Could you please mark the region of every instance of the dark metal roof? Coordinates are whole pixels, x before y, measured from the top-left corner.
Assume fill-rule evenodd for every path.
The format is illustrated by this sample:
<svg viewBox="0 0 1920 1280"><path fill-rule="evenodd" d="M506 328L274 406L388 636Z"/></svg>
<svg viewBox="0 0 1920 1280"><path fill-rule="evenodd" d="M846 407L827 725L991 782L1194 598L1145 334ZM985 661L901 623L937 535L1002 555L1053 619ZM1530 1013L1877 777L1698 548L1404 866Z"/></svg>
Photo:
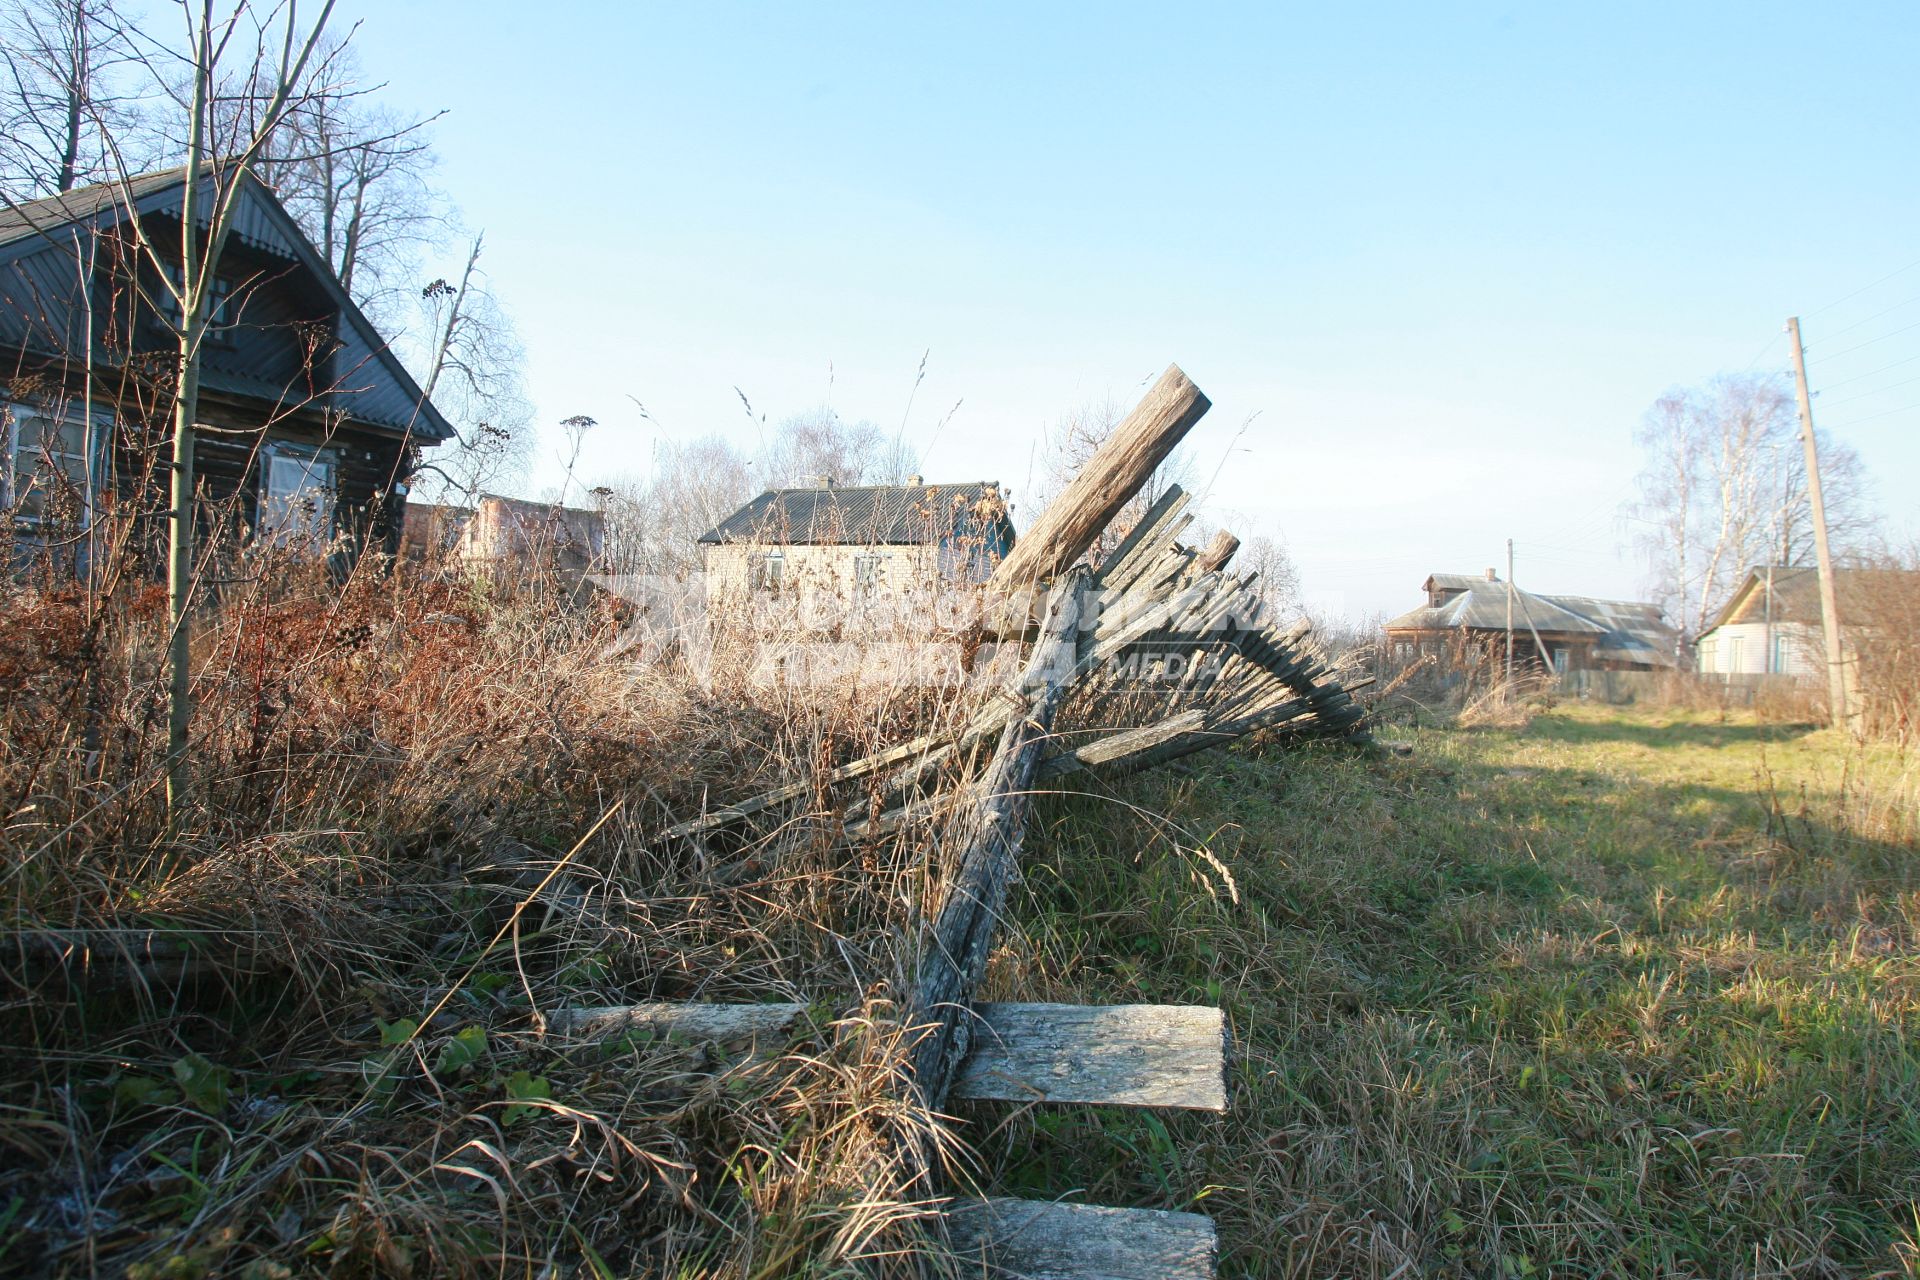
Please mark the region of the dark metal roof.
<svg viewBox="0 0 1920 1280"><path fill-rule="evenodd" d="M125 209L129 201L136 202L150 195L181 183L184 167L134 176L123 183L101 183L30 201L0 206L0 248L31 239L36 239L108 210Z"/></svg>
<svg viewBox="0 0 1920 1280"><path fill-rule="evenodd" d="M737 543L845 545L926 545L957 536L1001 536L1010 547L1014 532L996 481L955 484L778 489L762 493L697 540L704 544Z"/></svg>
<svg viewBox="0 0 1920 1280"><path fill-rule="evenodd" d="M453 438L455 432L344 288L335 272L264 183L250 176L234 213L233 233L246 243L301 263L314 277L339 312L340 364L355 384L335 394L335 403L349 418L365 424L399 430L432 443ZM55 234L64 229L84 226L96 230L119 223L132 210L142 216L157 213L179 214L184 203L185 165L114 182L98 184L0 209L0 262L29 266L47 251L80 252L72 237ZM231 380L241 394L261 394L230 371L209 370ZM274 389L265 398L274 399L285 389Z"/></svg>

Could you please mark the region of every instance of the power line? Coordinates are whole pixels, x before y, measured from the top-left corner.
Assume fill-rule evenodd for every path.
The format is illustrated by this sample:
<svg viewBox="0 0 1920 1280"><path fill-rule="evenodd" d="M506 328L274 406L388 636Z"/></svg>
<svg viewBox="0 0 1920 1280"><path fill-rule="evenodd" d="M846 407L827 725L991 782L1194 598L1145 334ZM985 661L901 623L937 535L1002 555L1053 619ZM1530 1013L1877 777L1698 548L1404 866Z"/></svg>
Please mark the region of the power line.
<svg viewBox="0 0 1920 1280"><path fill-rule="evenodd" d="M1814 311L1805 314L1809 317L1820 315L1833 308L1889 281L1920 265L1920 258L1904 266Z"/></svg>
<svg viewBox="0 0 1920 1280"><path fill-rule="evenodd" d="M1920 360L1920 354L1902 359L1868 372L1835 382L1823 384L1822 391L1828 391L1841 387Z"/></svg>
<svg viewBox="0 0 1920 1280"><path fill-rule="evenodd" d="M1916 322L1857 344L1838 352L1828 354L1825 358L1830 360L1839 358L1868 346L1873 345L1888 338L1920 328L1920 322Z"/></svg>
<svg viewBox="0 0 1920 1280"><path fill-rule="evenodd" d="M1920 377L1913 377L1858 393L1832 402L1822 402L1822 408L1831 408L1878 396L1896 388L1920 382Z"/></svg>
<svg viewBox="0 0 1920 1280"><path fill-rule="evenodd" d="M1837 428L1847 428L1876 420L1897 414L1920 410L1920 401L1908 405L1859 418L1854 419L1838 424L1832 424L1822 429L1830 431Z"/></svg>
<svg viewBox="0 0 1920 1280"><path fill-rule="evenodd" d="M1920 300L1920 295L1916 295L1873 314L1844 328L1823 335L1822 343L1830 342L1837 337L1853 331L1871 322ZM1809 345L1806 349L1810 351L1815 349L1814 345Z"/></svg>

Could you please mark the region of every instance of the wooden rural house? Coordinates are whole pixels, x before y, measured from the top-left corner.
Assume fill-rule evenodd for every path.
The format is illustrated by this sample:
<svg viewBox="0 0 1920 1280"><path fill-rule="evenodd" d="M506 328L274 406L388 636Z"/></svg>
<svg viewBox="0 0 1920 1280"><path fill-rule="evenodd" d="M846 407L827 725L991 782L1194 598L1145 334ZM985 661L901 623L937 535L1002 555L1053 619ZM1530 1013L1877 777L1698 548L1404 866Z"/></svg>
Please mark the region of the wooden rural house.
<svg viewBox="0 0 1920 1280"><path fill-rule="evenodd" d="M871 591L900 591L983 582L1013 545L1015 534L998 482L929 485L912 476L906 485L779 489L762 493L698 539L703 548L706 589L711 600L785 591L834 594L848 599Z"/></svg>
<svg viewBox="0 0 1920 1280"><path fill-rule="evenodd" d="M1655 604L1533 593L1510 587L1489 568L1484 576L1432 574L1422 583L1428 603L1388 621L1384 627L1393 656L1405 661L1424 656L1451 662L1473 662L1493 658L1504 660L1507 641L1510 597L1514 661L1536 671L1648 671L1674 668L1678 663L1679 637Z"/></svg>
<svg viewBox="0 0 1920 1280"><path fill-rule="evenodd" d="M1794 566L1753 567L1695 643L1698 671L1704 675L1731 676L1784 675L1815 684L1825 678L1824 639L1817 568ZM1893 569L1843 568L1835 569L1835 593L1840 615L1843 654L1850 662L1886 613L1881 601L1911 591L1912 574Z"/></svg>
<svg viewBox="0 0 1920 1280"><path fill-rule="evenodd" d="M255 179L246 179L220 263L212 323L203 351L196 462L207 530L241 537L269 537L288 547L397 550L406 486L417 452L454 434L271 191ZM170 296L137 244L138 235L162 249L181 244L186 171L177 168L0 209L0 412L4 412L4 504L16 543L61 545L116 505L133 502L151 514L164 509L177 355Z"/></svg>
<svg viewBox="0 0 1920 1280"><path fill-rule="evenodd" d="M423 562L439 558L469 567L507 564L546 565L581 574L600 564L605 556L605 516L597 511L492 495L481 495L472 507L409 503L401 552L408 560Z"/></svg>

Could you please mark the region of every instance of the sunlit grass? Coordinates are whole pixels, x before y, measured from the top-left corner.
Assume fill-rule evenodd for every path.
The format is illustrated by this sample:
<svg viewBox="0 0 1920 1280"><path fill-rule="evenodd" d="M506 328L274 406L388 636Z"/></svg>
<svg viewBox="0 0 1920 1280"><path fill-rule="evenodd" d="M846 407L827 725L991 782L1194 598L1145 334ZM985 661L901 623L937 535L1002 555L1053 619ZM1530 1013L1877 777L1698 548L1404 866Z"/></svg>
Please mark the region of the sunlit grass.
<svg viewBox="0 0 1920 1280"><path fill-rule="evenodd" d="M1365 758L1333 749L1264 757L1234 753L1128 784L1125 800L1059 798L1032 855L1016 940L1002 953L998 988L1026 999L1213 1001L1228 1008L1238 1051L1230 1116L1165 1120L1093 1109L1015 1114L994 1142L995 1174L1009 1192L1205 1210L1220 1220L1227 1273L1254 1275L1906 1275L1920 1190L1920 1059L1906 1035L1920 989L1914 923L1920 895L1914 765L1889 749L1857 747L1830 731L1703 714L1568 706L1516 729L1418 731L1412 758ZM1235 900L1197 849L1218 856L1233 878Z"/></svg>

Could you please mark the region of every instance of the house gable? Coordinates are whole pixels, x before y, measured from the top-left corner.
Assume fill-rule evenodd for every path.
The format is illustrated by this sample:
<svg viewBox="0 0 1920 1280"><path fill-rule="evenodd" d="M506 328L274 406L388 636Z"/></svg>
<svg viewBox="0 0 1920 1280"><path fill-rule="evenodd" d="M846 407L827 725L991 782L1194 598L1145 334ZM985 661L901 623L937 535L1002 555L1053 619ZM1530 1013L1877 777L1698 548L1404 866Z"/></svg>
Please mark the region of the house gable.
<svg viewBox="0 0 1920 1280"><path fill-rule="evenodd" d="M293 409L315 401L359 425L403 434L428 445L450 439L455 433L344 289L334 272L267 187L249 176L238 194L226 258L247 272L253 297L245 298L241 316L256 303L267 312L257 333L273 332L271 340L208 345L203 356L203 388ZM178 169L17 205L0 218L0 345L60 361L90 347L97 360L106 352L86 335L90 309L96 333L103 321L92 288L108 231L125 223L129 208L141 219L179 217L184 205L185 175ZM333 345L322 387L291 376L287 363L304 364L306 355L297 345L314 340L298 327L325 322Z"/></svg>

